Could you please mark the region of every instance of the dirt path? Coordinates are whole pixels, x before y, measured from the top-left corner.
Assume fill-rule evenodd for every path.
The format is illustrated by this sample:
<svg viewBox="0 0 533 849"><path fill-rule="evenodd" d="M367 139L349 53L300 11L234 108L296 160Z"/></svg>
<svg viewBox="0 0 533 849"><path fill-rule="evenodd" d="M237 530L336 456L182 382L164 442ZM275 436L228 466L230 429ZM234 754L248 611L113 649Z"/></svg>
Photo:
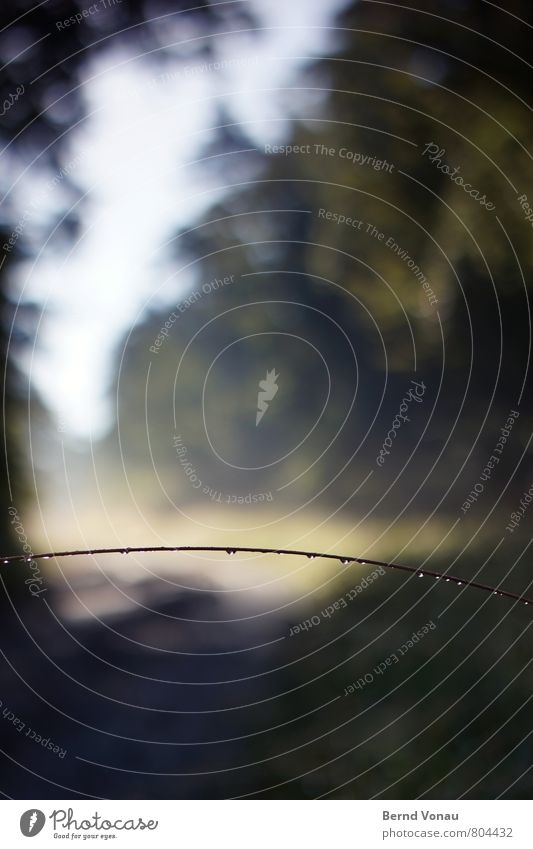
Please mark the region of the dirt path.
<svg viewBox="0 0 533 849"><path fill-rule="evenodd" d="M49 606L38 603L18 609L23 625L10 610L2 628L0 668L0 740L2 765L0 790L14 798L66 798L91 796L109 798L222 798L247 793L260 786L262 769L254 764L254 737L242 738L268 727L272 703L259 703L273 695L276 686L273 675L268 674L284 624L262 616L243 621L229 621L246 613L230 609L223 596L208 591L176 593L148 602L153 611L138 609L105 618L102 625L89 620L75 624L60 621L61 598L49 596Z"/></svg>

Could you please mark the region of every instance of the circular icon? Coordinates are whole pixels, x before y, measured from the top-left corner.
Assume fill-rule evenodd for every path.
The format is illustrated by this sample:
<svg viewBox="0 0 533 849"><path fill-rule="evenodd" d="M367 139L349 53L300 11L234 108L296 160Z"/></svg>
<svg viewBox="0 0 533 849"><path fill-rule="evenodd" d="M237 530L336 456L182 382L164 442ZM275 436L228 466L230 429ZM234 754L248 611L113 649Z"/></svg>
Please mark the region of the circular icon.
<svg viewBox="0 0 533 849"><path fill-rule="evenodd" d="M28 837L32 837L40 833L45 824L46 818L44 813L37 809L30 809L23 813L20 819L20 828L23 835Z"/></svg>

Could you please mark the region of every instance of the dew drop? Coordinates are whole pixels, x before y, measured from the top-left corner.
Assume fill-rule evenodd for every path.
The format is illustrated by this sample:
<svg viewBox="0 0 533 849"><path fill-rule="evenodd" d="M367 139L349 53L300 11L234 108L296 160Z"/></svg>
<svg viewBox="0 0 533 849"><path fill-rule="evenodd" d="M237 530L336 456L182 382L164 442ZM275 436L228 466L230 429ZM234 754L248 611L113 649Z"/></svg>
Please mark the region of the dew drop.
<svg viewBox="0 0 533 849"><path fill-rule="evenodd" d="M341 558L341 564L344 565L348 565L350 562L350 560L346 558Z"/></svg>
<svg viewBox="0 0 533 849"><path fill-rule="evenodd" d="M447 583L448 582L451 580L448 578L445 579Z"/></svg>
<svg viewBox="0 0 533 849"><path fill-rule="evenodd" d="M458 586L461 586L462 584L462 583L460 580L458 583Z"/></svg>
<svg viewBox="0 0 533 849"><path fill-rule="evenodd" d="M420 578L423 578L424 576L424 572L423 574L422 572L418 574L419 579Z"/></svg>
<svg viewBox="0 0 533 849"><path fill-rule="evenodd" d="M309 554L307 555L308 559L312 559L311 560L316 558L316 555L314 554Z"/></svg>
<svg viewBox="0 0 533 849"><path fill-rule="evenodd" d="M226 551L228 555L235 555L236 551L235 549L227 548Z"/></svg>

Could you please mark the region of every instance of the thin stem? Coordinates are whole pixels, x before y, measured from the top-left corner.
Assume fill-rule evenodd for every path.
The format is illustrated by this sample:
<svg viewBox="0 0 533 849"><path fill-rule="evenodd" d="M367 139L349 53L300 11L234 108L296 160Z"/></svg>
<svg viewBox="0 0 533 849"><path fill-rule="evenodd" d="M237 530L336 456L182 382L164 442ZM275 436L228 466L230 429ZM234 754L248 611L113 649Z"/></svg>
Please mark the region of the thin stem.
<svg viewBox="0 0 533 849"><path fill-rule="evenodd" d="M492 586L440 572L366 558L309 551L273 548L230 546L141 546L131 547L101 548L38 553L30 556L22 555L0 556L0 561L5 565L12 563L54 558L106 554L120 554L166 552L224 552L231 555L241 553L287 555L334 560L344 565L355 563L362 565L379 566L389 569L395 569L418 575L420 577L429 577L480 590L516 601L528 605L533 605L533 599Z"/></svg>

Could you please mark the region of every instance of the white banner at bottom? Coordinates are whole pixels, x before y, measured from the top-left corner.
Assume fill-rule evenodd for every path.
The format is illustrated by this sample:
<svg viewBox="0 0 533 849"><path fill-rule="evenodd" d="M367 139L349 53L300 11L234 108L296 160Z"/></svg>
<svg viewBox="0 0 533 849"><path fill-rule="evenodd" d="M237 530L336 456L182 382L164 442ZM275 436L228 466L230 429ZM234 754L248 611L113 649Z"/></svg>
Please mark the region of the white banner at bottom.
<svg viewBox="0 0 533 849"><path fill-rule="evenodd" d="M1 845L10 848L28 845L29 840L35 838L35 847L70 845L131 847L197 847L201 849L286 849L330 847L408 847L412 849L430 847L498 847L512 849L531 849L533 845L533 830L529 822L530 803L526 801L373 801L346 800L336 801L243 800L227 801L126 800L122 801L9 801L0 802L0 823Z"/></svg>

